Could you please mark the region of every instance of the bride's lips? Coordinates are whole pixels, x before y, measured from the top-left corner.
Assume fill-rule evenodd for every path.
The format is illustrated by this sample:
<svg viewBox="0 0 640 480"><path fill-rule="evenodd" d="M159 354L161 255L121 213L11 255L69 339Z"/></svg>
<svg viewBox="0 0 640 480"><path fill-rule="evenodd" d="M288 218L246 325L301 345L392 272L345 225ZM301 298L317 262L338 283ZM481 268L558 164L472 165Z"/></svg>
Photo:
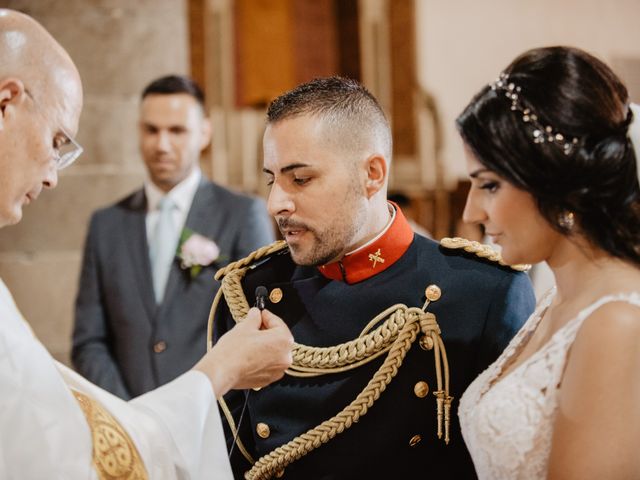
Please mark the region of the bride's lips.
<svg viewBox="0 0 640 480"><path fill-rule="evenodd" d="M28 205L37 199L38 194L29 192L31 193L29 193L25 194L25 199L24 204L27 205Z"/></svg>
<svg viewBox="0 0 640 480"><path fill-rule="evenodd" d="M486 235L490 238L493 243L497 243L501 235L501 234L496 233L492 233L486 232Z"/></svg>

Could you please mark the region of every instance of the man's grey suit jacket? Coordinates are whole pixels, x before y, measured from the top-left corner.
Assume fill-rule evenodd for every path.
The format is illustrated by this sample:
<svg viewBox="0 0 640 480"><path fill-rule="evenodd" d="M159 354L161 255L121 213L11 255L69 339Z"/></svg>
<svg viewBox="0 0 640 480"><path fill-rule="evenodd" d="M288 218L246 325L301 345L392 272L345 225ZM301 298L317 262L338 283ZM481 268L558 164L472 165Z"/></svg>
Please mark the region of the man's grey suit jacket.
<svg viewBox="0 0 640 480"><path fill-rule="evenodd" d="M221 260L204 269L192 280L189 270L181 269L177 257L172 264L163 301L157 306L154 296L146 233L146 197L143 190L139 190L112 206L98 211L92 217L86 242L76 304L73 338L72 361L78 372L94 383L125 399L137 396L168 382L193 366L206 351L206 326L211 303L218 287L213 275L217 269L273 241L273 228L263 200L235 193L203 179L197 190L184 227L215 241L221 252Z"/></svg>

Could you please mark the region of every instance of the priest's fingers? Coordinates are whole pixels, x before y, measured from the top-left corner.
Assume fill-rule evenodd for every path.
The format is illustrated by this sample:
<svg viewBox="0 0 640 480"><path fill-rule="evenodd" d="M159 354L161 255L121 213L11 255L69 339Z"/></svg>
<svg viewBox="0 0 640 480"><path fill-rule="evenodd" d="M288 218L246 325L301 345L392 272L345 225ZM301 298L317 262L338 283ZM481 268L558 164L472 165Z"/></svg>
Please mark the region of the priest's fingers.
<svg viewBox="0 0 640 480"><path fill-rule="evenodd" d="M264 310L261 312L262 316L262 325L264 329L270 329L279 328L289 330L287 326L283 320L268 310Z"/></svg>
<svg viewBox="0 0 640 480"><path fill-rule="evenodd" d="M209 376L216 395L221 396L231 389L255 388L264 386L282 377L286 369L291 365L292 357L293 337L284 322L269 312L265 313L253 308L246 317L220 338L216 344L194 368L202 371ZM266 317L267 329L260 330Z"/></svg>
<svg viewBox="0 0 640 480"><path fill-rule="evenodd" d="M244 324L246 328L250 328L251 329L256 330L260 328L263 322L261 315L261 311L254 307L249 310L249 311L246 317L237 325Z"/></svg>

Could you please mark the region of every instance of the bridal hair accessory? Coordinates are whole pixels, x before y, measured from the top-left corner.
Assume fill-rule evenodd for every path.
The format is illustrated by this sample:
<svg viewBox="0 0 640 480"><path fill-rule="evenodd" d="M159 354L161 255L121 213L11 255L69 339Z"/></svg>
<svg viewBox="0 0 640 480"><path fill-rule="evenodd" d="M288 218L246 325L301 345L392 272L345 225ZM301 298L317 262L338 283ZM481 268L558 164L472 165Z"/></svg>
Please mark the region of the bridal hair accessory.
<svg viewBox="0 0 640 480"><path fill-rule="evenodd" d="M633 118L628 128L628 132L627 134L632 144L635 155L636 160L637 174L639 183L640 181L640 105L634 103L630 103L629 108L633 114Z"/></svg>
<svg viewBox="0 0 640 480"><path fill-rule="evenodd" d="M575 146L579 140L575 137L570 140L566 139L564 135L548 125L544 126L539 122L536 114L529 108L524 105L520 98L521 88L509 80L508 74L502 72L496 81L492 82L490 86L493 91L504 91L506 96L511 102L511 110L522 113L522 122L529 124L533 127L532 135L534 143L551 143L561 147L565 155L571 154Z"/></svg>

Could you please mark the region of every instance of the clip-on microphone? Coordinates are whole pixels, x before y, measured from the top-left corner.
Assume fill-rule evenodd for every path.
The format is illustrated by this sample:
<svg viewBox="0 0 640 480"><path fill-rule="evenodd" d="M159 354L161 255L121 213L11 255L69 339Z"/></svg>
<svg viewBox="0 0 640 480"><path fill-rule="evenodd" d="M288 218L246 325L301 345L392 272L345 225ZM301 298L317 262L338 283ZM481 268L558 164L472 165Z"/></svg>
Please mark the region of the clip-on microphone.
<svg viewBox="0 0 640 480"><path fill-rule="evenodd" d="M258 286L255 291L255 302L254 306L261 311L265 310L266 300L268 295L268 291L266 287L262 286ZM236 431L231 447L229 451L229 457L230 459L235 447L239 433L244 414L247 406L250 391L248 388L245 392L245 400L243 405L238 423L236 427Z"/></svg>
<svg viewBox="0 0 640 480"><path fill-rule="evenodd" d="M266 287L262 286L258 286L255 291L255 296L256 298L255 305L260 311L264 310L265 306L266 299L268 295L268 291Z"/></svg>

